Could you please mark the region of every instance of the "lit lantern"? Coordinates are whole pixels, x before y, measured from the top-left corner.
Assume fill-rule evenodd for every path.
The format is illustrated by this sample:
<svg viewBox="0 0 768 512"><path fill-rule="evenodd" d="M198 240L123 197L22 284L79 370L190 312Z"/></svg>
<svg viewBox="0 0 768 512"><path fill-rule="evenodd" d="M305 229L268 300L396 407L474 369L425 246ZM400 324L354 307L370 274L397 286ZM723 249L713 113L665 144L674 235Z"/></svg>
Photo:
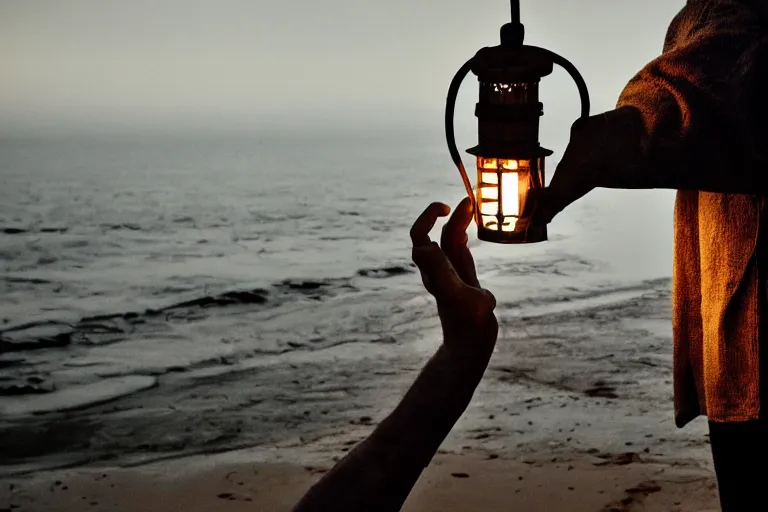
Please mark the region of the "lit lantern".
<svg viewBox="0 0 768 512"><path fill-rule="evenodd" d="M524 29L519 16L519 1L512 0L512 22L501 28L501 45L482 49L458 71L450 86L446 108L446 137L451 155L460 172L468 194L473 200L479 240L508 244L533 243L547 240L547 225L533 225L530 221L532 210L528 204L529 191L545 188L545 158L553 152L541 146L538 139L540 118L543 114L543 105L539 100L539 83L542 78L552 73L555 63L564 68L575 81L581 97L581 117L589 116L589 95L583 78L570 62L549 50L523 45ZM475 112L478 119L478 145L467 151L477 158L477 187L473 190L455 143L453 124L456 97L462 81L470 71L479 78L479 98Z"/></svg>

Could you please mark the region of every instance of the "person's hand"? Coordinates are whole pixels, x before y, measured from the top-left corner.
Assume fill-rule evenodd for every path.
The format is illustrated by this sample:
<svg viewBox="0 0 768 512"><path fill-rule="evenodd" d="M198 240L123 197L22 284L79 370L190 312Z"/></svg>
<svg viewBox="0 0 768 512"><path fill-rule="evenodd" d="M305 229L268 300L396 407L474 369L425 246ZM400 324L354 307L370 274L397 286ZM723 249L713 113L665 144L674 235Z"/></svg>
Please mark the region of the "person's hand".
<svg viewBox="0 0 768 512"><path fill-rule="evenodd" d="M640 138L644 130L642 119L636 109L623 107L598 115L577 120L572 126L570 140L565 152L555 171L549 186L540 190L531 190L524 217L530 215L532 224L547 224L561 211L596 188L602 186L612 187L617 183L628 184L627 179L621 179L620 173L626 173L640 148Z"/></svg>
<svg viewBox="0 0 768 512"><path fill-rule="evenodd" d="M466 197L457 207L450 219L443 228L440 245L430 240L429 233L438 218L449 215L450 207L441 203L434 203L427 207L413 225L410 233L413 244L412 259L420 270L424 286L435 297L443 330L445 347L462 357L477 358L486 362L493 351L498 333L498 323L494 313L496 301L491 293L480 286L476 273L474 262L468 247L466 230L473 218L472 203Z"/></svg>
<svg viewBox="0 0 768 512"><path fill-rule="evenodd" d="M530 195L526 206L531 209L529 214L534 225L549 224L555 216L568 206L594 189L597 185L597 156L595 152L596 148L594 142L595 138L600 136L597 132L600 128L595 122L589 122L591 118L586 120L580 119L573 124L569 143L563 156L556 169L549 186L543 189L530 191Z"/></svg>

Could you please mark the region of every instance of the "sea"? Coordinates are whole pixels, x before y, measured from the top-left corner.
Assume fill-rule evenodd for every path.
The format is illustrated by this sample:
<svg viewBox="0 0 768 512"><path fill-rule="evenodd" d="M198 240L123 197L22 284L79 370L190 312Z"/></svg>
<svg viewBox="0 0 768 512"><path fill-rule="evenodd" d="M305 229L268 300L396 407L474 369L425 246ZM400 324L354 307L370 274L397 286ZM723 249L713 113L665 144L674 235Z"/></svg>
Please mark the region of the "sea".
<svg viewBox="0 0 768 512"><path fill-rule="evenodd" d="M107 461L127 464L186 454L268 444L381 419L441 340L434 306L410 260L409 227L421 211L433 200L456 205L465 191L438 129L409 128L353 129L333 127L308 130L174 131L5 133L0 139L0 466L6 474ZM478 242L473 224L469 235L481 282L498 297L501 334L497 348L511 365L518 360L527 379L539 371L538 382L577 393L581 380L606 368L600 361L616 356L615 376L632 370L632 357L596 334L609 316L616 326L614 341L641 323L654 349L640 355L660 361L658 403L671 418L669 320L673 192L596 190L561 213L549 227L549 241L536 245L504 246ZM576 342L586 347L581 357L568 348ZM562 146L547 164L554 170Z"/></svg>

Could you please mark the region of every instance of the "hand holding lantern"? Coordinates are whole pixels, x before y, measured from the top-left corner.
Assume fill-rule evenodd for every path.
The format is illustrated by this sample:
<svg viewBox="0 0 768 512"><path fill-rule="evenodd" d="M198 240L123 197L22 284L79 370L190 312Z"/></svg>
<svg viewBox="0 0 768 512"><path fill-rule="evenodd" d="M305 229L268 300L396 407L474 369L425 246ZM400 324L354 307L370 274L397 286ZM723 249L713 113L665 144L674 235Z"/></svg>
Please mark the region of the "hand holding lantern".
<svg viewBox="0 0 768 512"><path fill-rule="evenodd" d="M538 94L540 78L551 74L555 63L564 68L575 81L580 92L582 107L581 118L589 117L589 97L586 84L576 68L567 60L548 50L536 47L523 45L524 29L519 16L519 1L512 0L512 22L501 28L501 45L482 49L458 71L450 86L447 100L445 125L447 141L451 155L461 174L467 192L473 203L479 240L508 244L533 243L547 240L547 224L533 225L527 203L530 191L543 189L545 185L545 158L553 153L540 145L538 140L539 120L544 110ZM453 120L456 98L461 83L470 70L477 76L479 83L479 100L476 106L478 121L478 145L467 151L477 158L477 191L473 190L455 143Z"/></svg>

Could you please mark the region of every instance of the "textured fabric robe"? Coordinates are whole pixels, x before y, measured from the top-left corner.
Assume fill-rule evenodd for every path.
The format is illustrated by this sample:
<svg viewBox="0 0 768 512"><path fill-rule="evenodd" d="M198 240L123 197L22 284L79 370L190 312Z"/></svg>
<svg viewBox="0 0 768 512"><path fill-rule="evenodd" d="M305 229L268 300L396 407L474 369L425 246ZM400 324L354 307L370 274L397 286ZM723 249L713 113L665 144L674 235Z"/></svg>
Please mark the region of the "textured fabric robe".
<svg viewBox="0 0 768 512"><path fill-rule="evenodd" d="M602 172L599 186L614 188L669 188L678 190L674 214L673 313L675 414L677 426L682 426L701 414L716 422L737 422L757 419L760 412L760 297L766 284L758 273L758 233L768 225L761 221L763 198L768 192L767 134L768 58L768 0L690 0L669 26L662 55L643 68L622 91L616 110L591 120L608 126L593 144L607 156L610 172Z"/></svg>

